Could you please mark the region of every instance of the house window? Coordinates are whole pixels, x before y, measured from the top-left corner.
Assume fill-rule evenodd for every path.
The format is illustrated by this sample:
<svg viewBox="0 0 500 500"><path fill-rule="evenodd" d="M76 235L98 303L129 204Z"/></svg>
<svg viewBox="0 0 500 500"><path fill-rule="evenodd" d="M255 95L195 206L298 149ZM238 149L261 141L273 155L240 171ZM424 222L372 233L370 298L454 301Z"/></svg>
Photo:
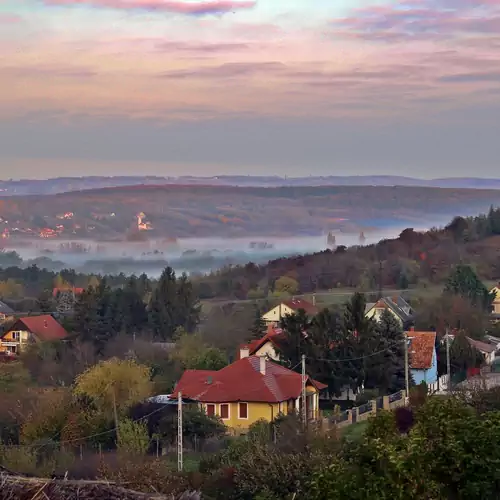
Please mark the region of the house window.
<svg viewBox="0 0 500 500"><path fill-rule="evenodd" d="M248 419L248 404L246 403L239 403L239 419Z"/></svg>
<svg viewBox="0 0 500 500"><path fill-rule="evenodd" d="M213 404L207 404L206 406L206 410L207 416L215 416L215 405Z"/></svg>
<svg viewBox="0 0 500 500"><path fill-rule="evenodd" d="M229 404L221 404L220 407L220 417L223 419L229 419Z"/></svg>
<svg viewBox="0 0 500 500"><path fill-rule="evenodd" d="M12 332L12 339L16 341L19 341L20 339L20 333L19 331L16 331Z"/></svg>

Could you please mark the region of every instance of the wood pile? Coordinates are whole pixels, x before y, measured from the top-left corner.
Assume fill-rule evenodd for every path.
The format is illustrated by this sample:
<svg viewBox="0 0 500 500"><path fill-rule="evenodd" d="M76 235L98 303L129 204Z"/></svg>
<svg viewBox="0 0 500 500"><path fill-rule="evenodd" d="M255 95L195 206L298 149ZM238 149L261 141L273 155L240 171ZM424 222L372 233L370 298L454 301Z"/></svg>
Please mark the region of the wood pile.
<svg viewBox="0 0 500 500"><path fill-rule="evenodd" d="M1 467L0 472L0 500L200 500L200 495L196 493L186 493L177 498L166 496L147 494L128 490L105 481L81 481L54 479L34 478L15 475Z"/></svg>

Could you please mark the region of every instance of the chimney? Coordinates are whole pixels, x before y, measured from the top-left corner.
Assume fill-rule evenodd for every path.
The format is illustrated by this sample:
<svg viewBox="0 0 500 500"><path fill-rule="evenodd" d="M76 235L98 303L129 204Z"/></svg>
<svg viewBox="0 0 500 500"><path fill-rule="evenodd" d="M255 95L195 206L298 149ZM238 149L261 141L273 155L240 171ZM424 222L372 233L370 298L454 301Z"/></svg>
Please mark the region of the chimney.
<svg viewBox="0 0 500 500"><path fill-rule="evenodd" d="M414 332L415 331L415 327L413 326L412 325L409 329L410 332Z"/></svg>
<svg viewBox="0 0 500 500"><path fill-rule="evenodd" d="M316 294L313 294L312 297L312 302L313 306L316 306Z"/></svg>
<svg viewBox="0 0 500 500"><path fill-rule="evenodd" d="M249 350L248 346L245 346L240 348L240 359L243 359L249 357Z"/></svg>
<svg viewBox="0 0 500 500"><path fill-rule="evenodd" d="M266 373L266 358L265 356L261 356L260 358L259 356L260 368L260 373L263 375L267 374Z"/></svg>

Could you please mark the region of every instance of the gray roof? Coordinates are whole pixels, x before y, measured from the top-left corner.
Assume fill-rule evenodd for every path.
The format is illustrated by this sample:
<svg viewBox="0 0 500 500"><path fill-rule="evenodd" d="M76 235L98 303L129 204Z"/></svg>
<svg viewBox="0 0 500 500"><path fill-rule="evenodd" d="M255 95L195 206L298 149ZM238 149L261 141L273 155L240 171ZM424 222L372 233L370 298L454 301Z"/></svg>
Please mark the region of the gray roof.
<svg viewBox="0 0 500 500"><path fill-rule="evenodd" d="M403 322L411 321L413 318L413 311L410 305L406 301L403 297L399 296L393 297L385 297L379 300L386 304ZM371 305L370 309L376 305L376 304Z"/></svg>
<svg viewBox="0 0 500 500"><path fill-rule="evenodd" d="M8 315L9 314L13 314L14 312L14 310L1 301L0 302L0 313Z"/></svg>

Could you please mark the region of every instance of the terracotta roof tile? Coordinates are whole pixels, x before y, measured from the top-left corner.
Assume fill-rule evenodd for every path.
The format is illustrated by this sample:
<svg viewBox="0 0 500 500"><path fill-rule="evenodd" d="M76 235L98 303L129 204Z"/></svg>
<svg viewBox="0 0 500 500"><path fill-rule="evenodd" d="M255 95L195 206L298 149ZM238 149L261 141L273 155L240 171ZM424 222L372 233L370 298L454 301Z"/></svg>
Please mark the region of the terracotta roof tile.
<svg viewBox="0 0 500 500"><path fill-rule="evenodd" d="M271 361L265 360L265 374L260 373L261 357L251 356L237 361L230 365L216 372L189 370L184 373L171 396L173 398L177 397L180 390L184 396L200 401L213 403L242 401L249 402L264 402L275 403L295 399L300 396L301 388L301 375ZM326 388L325 385L311 379L307 381L320 390Z"/></svg>
<svg viewBox="0 0 500 500"><path fill-rule="evenodd" d="M309 315L313 316L319 313L319 309L311 303L301 298L293 298L288 300L283 301L283 304L295 311L302 309Z"/></svg>
<svg viewBox="0 0 500 500"><path fill-rule="evenodd" d="M433 357L435 350L436 332L424 332L411 331L406 332L411 341L409 349L410 355L410 367L413 369L430 369L432 365Z"/></svg>
<svg viewBox="0 0 500 500"><path fill-rule="evenodd" d="M30 316L19 319L9 330L10 331L25 329L33 334L38 340L45 341L60 340L65 338L69 335L66 330L50 315L42 315L38 316Z"/></svg>

